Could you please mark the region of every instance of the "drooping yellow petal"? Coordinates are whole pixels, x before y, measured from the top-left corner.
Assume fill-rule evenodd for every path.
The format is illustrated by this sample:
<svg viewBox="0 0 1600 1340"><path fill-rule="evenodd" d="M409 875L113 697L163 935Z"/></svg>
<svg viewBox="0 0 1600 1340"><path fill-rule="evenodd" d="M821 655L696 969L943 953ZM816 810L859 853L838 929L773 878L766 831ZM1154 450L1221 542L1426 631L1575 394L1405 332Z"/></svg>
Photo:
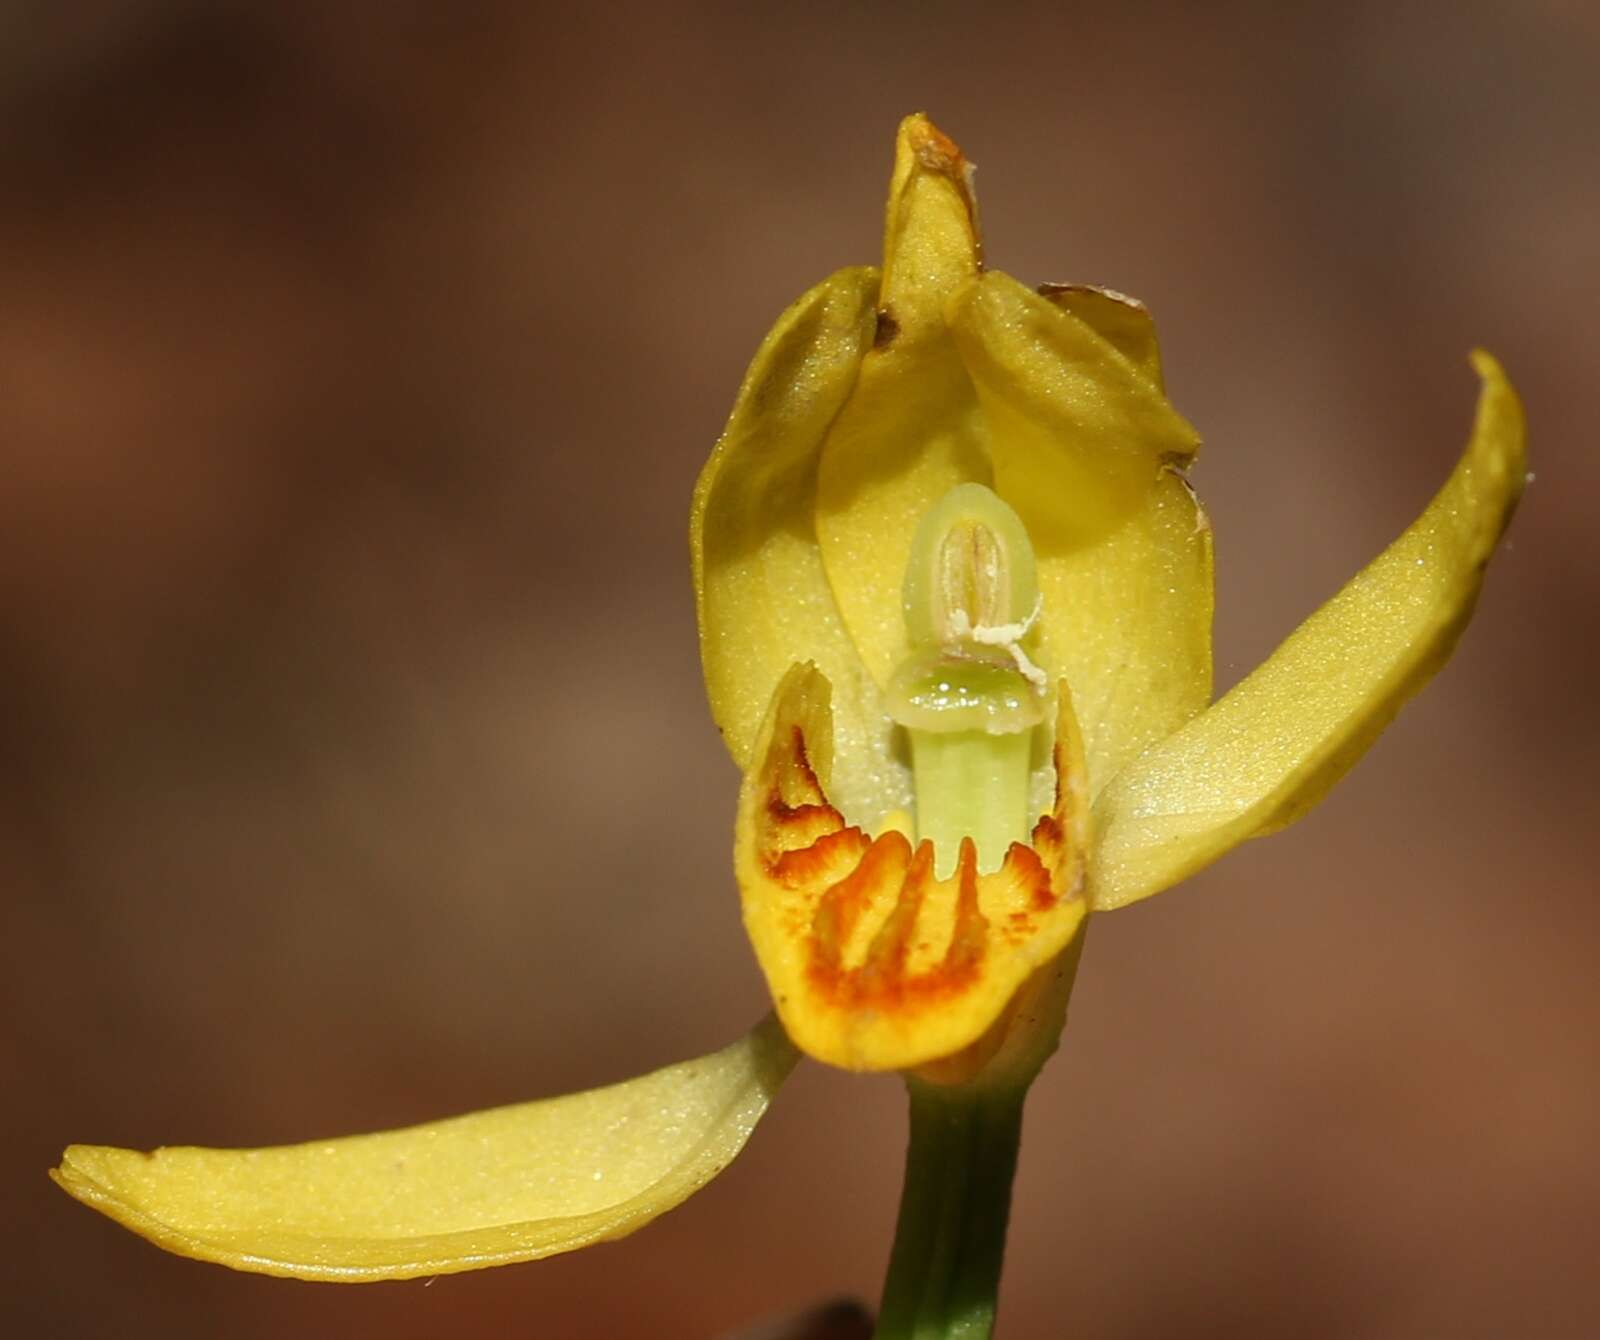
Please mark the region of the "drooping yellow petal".
<svg viewBox="0 0 1600 1340"><path fill-rule="evenodd" d="M826 432L855 383L861 360L873 338L878 279L875 269L842 270L793 303L768 334L751 365L729 421L697 483L691 514L691 552L705 677L713 715L737 764L745 766L775 685L796 659L815 659L839 685L838 725L857 759L876 755L885 729L873 682L864 675L836 610L816 546L813 517L818 458Z"/></svg>
<svg viewBox="0 0 1600 1340"><path fill-rule="evenodd" d="M398 1131L256 1150L165 1148L149 1153L97 1146L71 1146L52 1176L67 1192L170 1251L244 1270L316 1280L359 1282L429 1276L543 1257L626 1235L679 1204L715 1176L739 1152L797 1057L779 1026L770 1017L743 1039L716 1053L606 1088L449 1119Z"/></svg>
<svg viewBox="0 0 1600 1340"><path fill-rule="evenodd" d="M980 874L972 839L964 840L953 877L937 879L933 843L913 844L896 828L874 837L846 823L827 795L832 751L827 682L813 665L796 666L780 686L741 793L735 843L735 865L748 933L787 1031L802 1050L830 1064L854 1070L903 1070L953 1055L985 1035L1030 976L1064 949L1087 911L1082 890L1088 843L1088 796L1070 698L1061 686L1055 753L1058 791L1053 808L1035 827L1031 845L1013 844L996 870Z"/></svg>
<svg viewBox="0 0 1600 1340"><path fill-rule="evenodd" d="M1211 668L1212 556L1210 527L1180 471L1200 445L1194 429L1170 407L1150 373L1153 334L1139 363L1077 316L1071 304L1035 293L1005 275L990 272L951 302L951 327L978 393L998 493L1022 516L1035 549L1041 598L1039 658L1047 670L1070 680L1083 732L1092 788L1098 790L1125 762L1187 721L1209 701ZM1112 300L1084 299L1083 308L1107 320ZM1140 352L1132 316L1122 343Z"/></svg>
<svg viewBox="0 0 1600 1340"><path fill-rule="evenodd" d="M1100 842L1092 880L1095 908L1114 908L1164 889L1204 866L1240 842L1281 828L1309 810L1361 755L1402 706L1447 660L1473 610L1488 557L1509 521L1526 479L1525 430L1520 402L1496 361L1478 351L1471 360L1483 383L1471 440L1448 481L1420 517L1397 541L1291 635L1259 668L1202 715L1129 766L1101 793L1095 809Z"/></svg>

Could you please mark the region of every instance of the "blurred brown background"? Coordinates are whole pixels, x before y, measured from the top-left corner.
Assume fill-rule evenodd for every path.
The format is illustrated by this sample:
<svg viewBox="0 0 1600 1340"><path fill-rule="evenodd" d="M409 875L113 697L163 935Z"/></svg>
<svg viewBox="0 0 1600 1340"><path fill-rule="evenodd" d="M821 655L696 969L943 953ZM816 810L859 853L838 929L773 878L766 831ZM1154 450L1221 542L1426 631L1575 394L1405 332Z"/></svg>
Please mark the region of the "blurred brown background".
<svg viewBox="0 0 1600 1340"><path fill-rule="evenodd" d="M1528 401L1538 475L1457 660L1315 817L1162 898L1096 923L1065 1047L1031 1103L1002 1315L1008 1337L1585 1337L1600 1333L1595 940L1595 350L1600 340L1600 10L1586 3L1126 6L908 4L702 7L142 2L7 5L0 23L0 1052L5 1082L0 1310L31 1336L709 1336L839 1293L876 1296L895 1210L904 1117L897 1084L802 1068L735 1169L680 1211L625 1243L519 1268L363 1289L276 1282L168 1258L66 1199L43 1176L65 1142L262 1144L382 1127L607 1081L722 1044L765 1008L738 922L727 856L735 781L701 700L683 534L689 489L760 335L788 300L837 265L874 260L895 121L926 108L977 160L991 262L1025 279L1103 281L1146 298L1162 324L1172 397L1209 439L1196 477L1219 533L1218 677L1225 688L1408 521L1450 467L1474 403L1465 351L1480 341L1502 357Z"/></svg>

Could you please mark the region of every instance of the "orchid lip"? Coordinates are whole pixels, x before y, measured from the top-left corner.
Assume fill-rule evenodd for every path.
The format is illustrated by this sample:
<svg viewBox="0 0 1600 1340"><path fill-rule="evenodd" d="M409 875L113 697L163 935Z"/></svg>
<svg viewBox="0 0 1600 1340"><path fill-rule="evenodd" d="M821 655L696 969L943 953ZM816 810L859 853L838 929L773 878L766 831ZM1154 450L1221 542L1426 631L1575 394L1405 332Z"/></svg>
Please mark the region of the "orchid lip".
<svg viewBox="0 0 1600 1340"><path fill-rule="evenodd" d="M759 751L741 793L735 857L747 927L782 1019L797 1045L819 1059L854 1070L908 1069L952 1055L975 1042L995 1022L1023 982L1064 948L1086 913L1087 805L1069 700L1062 685L1058 716L1056 804L1018 837L981 861L982 842L969 835L927 834L927 815L918 814L919 839L891 826L874 837L848 820L827 794L830 686L813 666L795 666L775 694ZM976 743L954 734L928 737L959 751ZM1003 738L1020 746L1025 783L1027 733Z"/></svg>

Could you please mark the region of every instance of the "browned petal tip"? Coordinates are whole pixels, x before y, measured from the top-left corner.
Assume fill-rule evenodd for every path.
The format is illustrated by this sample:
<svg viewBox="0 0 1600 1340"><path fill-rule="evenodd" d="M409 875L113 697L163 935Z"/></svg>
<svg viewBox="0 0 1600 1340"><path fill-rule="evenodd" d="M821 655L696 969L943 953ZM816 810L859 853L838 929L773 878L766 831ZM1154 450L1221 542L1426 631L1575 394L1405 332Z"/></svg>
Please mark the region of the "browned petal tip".
<svg viewBox="0 0 1600 1340"><path fill-rule="evenodd" d="M1044 282L1037 286L1037 293L1047 298L1068 298L1079 295L1085 295L1102 299L1115 304L1144 312L1148 310L1145 304L1139 299L1115 289L1102 285L1068 282Z"/></svg>
<svg viewBox="0 0 1600 1340"><path fill-rule="evenodd" d="M900 128L902 152L907 153L920 170L946 177L957 187L976 222L976 200L974 184L975 165L963 152L957 143L932 123L924 113L916 113L904 119Z"/></svg>
<svg viewBox="0 0 1600 1340"><path fill-rule="evenodd" d="M955 187L968 216L972 236L971 243L978 268L982 269L982 241L974 179L975 166L954 140L942 131L923 113L918 112L905 118L900 124L897 148L896 190L905 190L919 174L929 174L943 178Z"/></svg>
<svg viewBox="0 0 1600 1340"><path fill-rule="evenodd" d="M963 181L971 166L956 143L933 124L924 113L918 113L906 118L902 125L902 130L920 165L927 170L943 173Z"/></svg>

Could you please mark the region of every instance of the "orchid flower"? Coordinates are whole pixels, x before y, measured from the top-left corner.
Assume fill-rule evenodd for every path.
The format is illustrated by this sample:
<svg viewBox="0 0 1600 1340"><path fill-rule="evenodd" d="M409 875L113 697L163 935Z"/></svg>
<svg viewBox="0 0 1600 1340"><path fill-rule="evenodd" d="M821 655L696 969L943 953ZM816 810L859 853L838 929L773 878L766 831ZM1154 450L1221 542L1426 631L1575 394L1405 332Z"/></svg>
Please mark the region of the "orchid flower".
<svg viewBox="0 0 1600 1340"><path fill-rule="evenodd" d="M801 1052L840 1068L904 1073L913 1099L907 1178L880 1335L988 1335L1025 1090L1057 1043L1087 919L1166 889L1248 839L1283 828L1313 807L1451 654L1526 479L1523 412L1497 362L1474 352L1482 392L1465 454L1419 519L1226 695L1211 703L1212 530L1186 475L1200 439L1166 399L1153 323L1140 303L1103 287L1024 284L984 266L970 168L957 146L919 115L899 128L881 268L843 269L798 299L764 340L694 495L690 537L703 662L712 714L742 775L733 858L746 927L777 1012L723 1051L606 1088L379 1134L259 1150L69 1148L55 1177L67 1191L167 1249L237 1268L321 1280L403 1279L530 1259L625 1235L685 1199L733 1160Z"/></svg>

